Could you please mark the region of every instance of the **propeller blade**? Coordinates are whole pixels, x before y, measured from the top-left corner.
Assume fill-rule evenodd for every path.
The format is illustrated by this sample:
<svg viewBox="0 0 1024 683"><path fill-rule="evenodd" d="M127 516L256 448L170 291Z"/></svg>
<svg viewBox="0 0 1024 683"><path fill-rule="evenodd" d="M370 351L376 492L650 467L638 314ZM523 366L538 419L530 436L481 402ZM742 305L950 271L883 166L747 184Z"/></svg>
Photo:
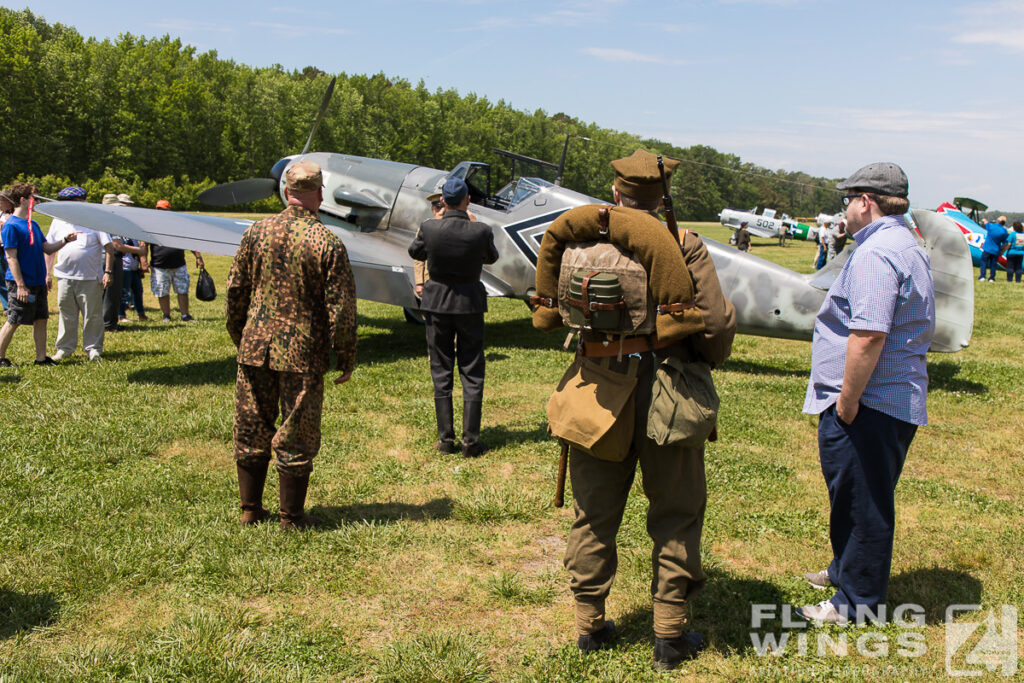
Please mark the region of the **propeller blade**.
<svg viewBox="0 0 1024 683"><path fill-rule="evenodd" d="M272 178L251 178L243 180L217 185L199 194L198 198L201 203L212 206L228 206L242 204L266 198L274 195L277 189L277 182Z"/></svg>
<svg viewBox="0 0 1024 683"><path fill-rule="evenodd" d="M336 81L336 77L333 77L324 95L316 118L305 145L302 150L301 154L305 154L309 151L313 137L319 126L327 110L332 96Z"/></svg>

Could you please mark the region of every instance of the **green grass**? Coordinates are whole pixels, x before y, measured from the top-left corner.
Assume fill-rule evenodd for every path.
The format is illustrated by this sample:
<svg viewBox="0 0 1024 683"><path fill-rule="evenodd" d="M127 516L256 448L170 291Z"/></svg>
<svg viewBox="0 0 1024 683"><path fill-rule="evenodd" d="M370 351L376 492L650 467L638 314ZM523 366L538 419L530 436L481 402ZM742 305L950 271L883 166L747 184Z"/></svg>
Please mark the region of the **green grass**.
<svg viewBox="0 0 1024 683"><path fill-rule="evenodd" d="M195 325L130 322L130 331L107 337L103 363L87 364L80 352L58 368L34 368L29 330L18 330L8 356L18 365L0 373L0 680L253 680L550 681L687 679L744 680L887 678L928 681L944 673L942 617L948 603L1015 604L1024 616L1022 455L1019 383L1024 375L1024 287L1000 282L978 286L974 340L963 353L930 356L929 426L918 432L897 492L898 517L890 603L915 602L925 607L927 654L919 658L817 655L758 658L749 637L750 603L802 604L822 598L799 579L802 572L823 567L829 556L827 497L817 461L816 420L800 412L810 364L809 343L739 336L731 359L714 374L722 398L720 440L707 448L708 504L703 550L709 584L693 604L693 623L710 641L709 651L674 675L651 670L650 543L643 524L647 506L637 483L626 510L620 537L620 568L608 606L622 633L617 649L584 657L576 651L568 578L561 564L573 511L552 507L558 449L545 433L544 402L569 361L558 336L535 332L520 301L492 300L487 333L488 373L482 438L494 449L476 461L433 452L433 404L422 328L407 325L396 308L359 301L360 361L351 383L326 389L323 444L311 485L309 505L327 524L307 534L281 534L275 521L257 528L239 529L231 438L235 361L223 321L223 298L208 304L193 301ZM753 254L808 272L814 245L755 240ZM213 256L206 262L222 290L230 260ZM725 228L699 225L698 231L724 242ZM265 499L276 512L277 485L271 481Z"/></svg>

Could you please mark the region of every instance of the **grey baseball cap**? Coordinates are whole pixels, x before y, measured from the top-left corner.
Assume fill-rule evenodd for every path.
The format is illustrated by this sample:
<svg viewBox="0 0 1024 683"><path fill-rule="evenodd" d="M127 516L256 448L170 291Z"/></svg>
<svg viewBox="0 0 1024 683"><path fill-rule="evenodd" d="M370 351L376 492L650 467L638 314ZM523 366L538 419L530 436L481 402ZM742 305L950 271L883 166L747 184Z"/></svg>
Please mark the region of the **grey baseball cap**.
<svg viewBox="0 0 1024 683"><path fill-rule="evenodd" d="M858 190L866 192L872 192L883 195L905 198L908 196L908 179L901 167L894 163L888 162L877 162L862 167L836 186L838 190Z"/></svg>

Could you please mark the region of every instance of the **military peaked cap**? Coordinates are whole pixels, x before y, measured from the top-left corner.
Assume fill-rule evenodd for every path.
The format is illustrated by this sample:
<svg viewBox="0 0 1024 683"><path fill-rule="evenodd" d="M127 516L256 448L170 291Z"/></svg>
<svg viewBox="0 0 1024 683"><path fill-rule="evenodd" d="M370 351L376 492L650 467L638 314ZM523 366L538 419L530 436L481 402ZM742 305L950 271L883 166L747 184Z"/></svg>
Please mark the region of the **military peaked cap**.
<svg viewBox="0 0 1024 683"><path fill-rule="evenodd" d="M657 155L638 148L631 156L615 160L611 162L615 175L614 185L620 193L639 200L652 200L661 198L663 194L660 173L657 164ZM663 156L666 178L670 180L671 174L680 162Z"/></svg>

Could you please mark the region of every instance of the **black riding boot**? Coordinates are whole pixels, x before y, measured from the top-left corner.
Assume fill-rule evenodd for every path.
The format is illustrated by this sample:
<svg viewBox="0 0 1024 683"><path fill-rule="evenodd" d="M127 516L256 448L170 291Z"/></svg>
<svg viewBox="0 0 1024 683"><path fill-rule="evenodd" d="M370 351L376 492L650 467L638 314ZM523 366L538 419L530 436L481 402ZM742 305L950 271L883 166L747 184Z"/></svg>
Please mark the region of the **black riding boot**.
<svg viewBox="0 0 1024 683"><path fill-rule="evenodd" d="M438 440L434 448L444 454L451 454L456 452L454 428L453 425L453 404L452 397L450 396L443 398L435 398L435 408L438 436Z"/></svg>
<svg viewBox="0 0 1024 683"><path fill-rule="evenodd" d="M486 452L490 448L479 441L481 419L482 401L464 401L463 412L463 424L462 453L464 457L476 457Z"/></svg>

